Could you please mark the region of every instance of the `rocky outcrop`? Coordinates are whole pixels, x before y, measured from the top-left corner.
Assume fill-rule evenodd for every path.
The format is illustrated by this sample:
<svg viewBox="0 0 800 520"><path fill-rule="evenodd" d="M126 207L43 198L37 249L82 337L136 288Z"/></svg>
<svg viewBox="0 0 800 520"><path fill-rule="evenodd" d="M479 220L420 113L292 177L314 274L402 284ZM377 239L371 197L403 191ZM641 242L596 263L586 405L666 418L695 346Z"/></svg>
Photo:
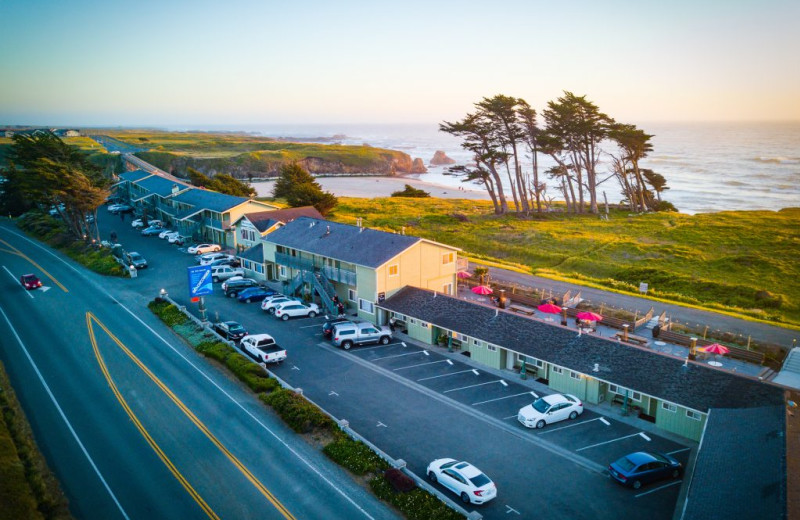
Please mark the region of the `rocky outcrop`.
<svg viewBox="0 0 800 520"><path fill-rule="evenodd" d="M427 171L424 162L421 158L415 158L413 161L410 173L426 173Z"/></svg>
<svg viewBox="0 0 800 520"><path fill-rule="evenodd" d="M437 150L434 155L429 164L433 166L438 166L454 164L457 162L451 158L447 156L445 152L440 150Z"/></svg>

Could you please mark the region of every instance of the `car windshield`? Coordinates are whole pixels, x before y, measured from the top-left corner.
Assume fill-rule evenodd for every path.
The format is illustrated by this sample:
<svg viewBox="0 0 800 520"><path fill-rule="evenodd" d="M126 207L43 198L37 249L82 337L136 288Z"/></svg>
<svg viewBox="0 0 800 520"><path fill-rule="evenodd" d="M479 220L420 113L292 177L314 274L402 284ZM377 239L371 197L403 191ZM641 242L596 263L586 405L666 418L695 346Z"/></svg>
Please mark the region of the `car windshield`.
<svg viewBox="0 0 800 520"><path fill-rule="evenodd" d="M137 253L131 253L130 256L131 259L134 260L140 260L142 257Z"/></svg>
<svg viewBox="0 0 800 520"><path fill-rule="evenodd" d="M623 471L629 471L633 469L636 465L629 459L627 457L623 457L616 461L616 465L620 467Z"/></svg>
<svg viewBox="0 0 800 520"><path fill-rule="evenodd" d="M23 277L25 282L32 282L36 280L36 277L33 275L26 275Z"/></svg>
<svg viewBox="0 0 800 520"><path fill-rule="evenodd" d="M473 485L479 488L484 486L490 483L491 481L487 476L481 473L469 479Z"/></svg>
<svg viewBox="0 0 800 520"><path fill-rule="evenodd" d="M229 331L235 333L241 332L245 332L245 330L242 325L238 324L230 324L229 327Z"/></svg>
<svg viewBox="0 0 800 520"><path fill-rule="evenodd" d="M540 413L546 413L549 407L549 406L545 400L540 398L540 399L536 400L532 405L534 409Z"/></svg>

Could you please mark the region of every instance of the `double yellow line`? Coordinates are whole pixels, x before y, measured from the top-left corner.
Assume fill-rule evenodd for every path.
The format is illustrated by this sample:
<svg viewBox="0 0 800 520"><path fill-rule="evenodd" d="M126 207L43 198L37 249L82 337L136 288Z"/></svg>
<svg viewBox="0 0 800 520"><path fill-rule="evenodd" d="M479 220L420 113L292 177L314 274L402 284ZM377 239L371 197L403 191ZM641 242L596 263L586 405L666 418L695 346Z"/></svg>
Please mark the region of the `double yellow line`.
<svg viewBox="0 0 800 520"><path fill-rule="evenodd" d="M157 377L91 312L86 312L86 322L88 331L95 355L102 372L118 401L151 447L176 478L210 518L215 519L219 518L170 460L144 427L119 391L110 374L97 345L93 323L97 323L116 344L173 402L186 416L234 465L273 506L288 520L296 519L283 504L257 479L244 464L227 449L176 395Z"/></svg>
<svg viewBox="0 0 800 520"><path fill-rule="evenodd" d="M60 282L47 271L36 262L32 259L23 253L18 249L7 242L7 241L0 239L0 243L5 244L9 249L4 249L6 252L20 256L28 261L41 271L49 278L59 287L65 292L70 292Z"/></svg>

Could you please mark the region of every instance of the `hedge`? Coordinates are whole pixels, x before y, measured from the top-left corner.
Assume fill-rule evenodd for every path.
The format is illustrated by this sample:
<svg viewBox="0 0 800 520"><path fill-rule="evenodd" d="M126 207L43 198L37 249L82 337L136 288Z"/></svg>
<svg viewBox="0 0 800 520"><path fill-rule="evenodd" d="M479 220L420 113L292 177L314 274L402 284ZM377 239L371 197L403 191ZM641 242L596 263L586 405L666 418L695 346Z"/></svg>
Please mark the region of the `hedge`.
<svg viewBox="0 0 800 520"><path fill-rule="evenodd" d="M328 457L353 473L362 476L367 474L385 470L389 467L385 460L378 456L374 451L361 441L357 441L345 435L338 435L336 439L325 446L322 450Z"/></svg>
<svg viewBox="0 0 800 520"><path fill-rule="evenodd" d="M399 510L410 520L427 520L431 519L444 520L463 520L463 516L451 508L446 504L428 492L419 488L405 493L396 492L386 478L382 475L370 480L369 485L375 495L379 498L393 505Z"/></svg>
<svg viewBox="0 0 800 520"><path fill-rule="evenodd" d="M336 427L335 422L318 408L302 396L290 390L281 389L259 397L277 412L290 428L299 433L309 433L322 430L334 431Z"/></svg>

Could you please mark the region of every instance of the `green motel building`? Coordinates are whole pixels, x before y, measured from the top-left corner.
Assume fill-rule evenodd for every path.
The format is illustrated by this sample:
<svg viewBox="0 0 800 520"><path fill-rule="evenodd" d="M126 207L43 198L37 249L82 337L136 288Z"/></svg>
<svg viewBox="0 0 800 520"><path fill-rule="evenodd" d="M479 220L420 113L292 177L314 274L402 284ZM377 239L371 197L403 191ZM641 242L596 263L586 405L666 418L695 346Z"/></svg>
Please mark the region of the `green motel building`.
<svg viewBox="0 0 800 520"><path fill-rule="evenodd" d="M524 361L527 374L545 383L555 392L570 393L591 404L598 404L608 401L636 409L642 418L653 422L660 428L695 441L700 441L710 409L741 409L783 404L783 389L775 385L647 349L588 334L578 335L575 330L428 290L407 286L379 304L383 323L392 318L406 329L410 338L431 345L446 341L476 362L492 368L519 371Z"/></svg>

